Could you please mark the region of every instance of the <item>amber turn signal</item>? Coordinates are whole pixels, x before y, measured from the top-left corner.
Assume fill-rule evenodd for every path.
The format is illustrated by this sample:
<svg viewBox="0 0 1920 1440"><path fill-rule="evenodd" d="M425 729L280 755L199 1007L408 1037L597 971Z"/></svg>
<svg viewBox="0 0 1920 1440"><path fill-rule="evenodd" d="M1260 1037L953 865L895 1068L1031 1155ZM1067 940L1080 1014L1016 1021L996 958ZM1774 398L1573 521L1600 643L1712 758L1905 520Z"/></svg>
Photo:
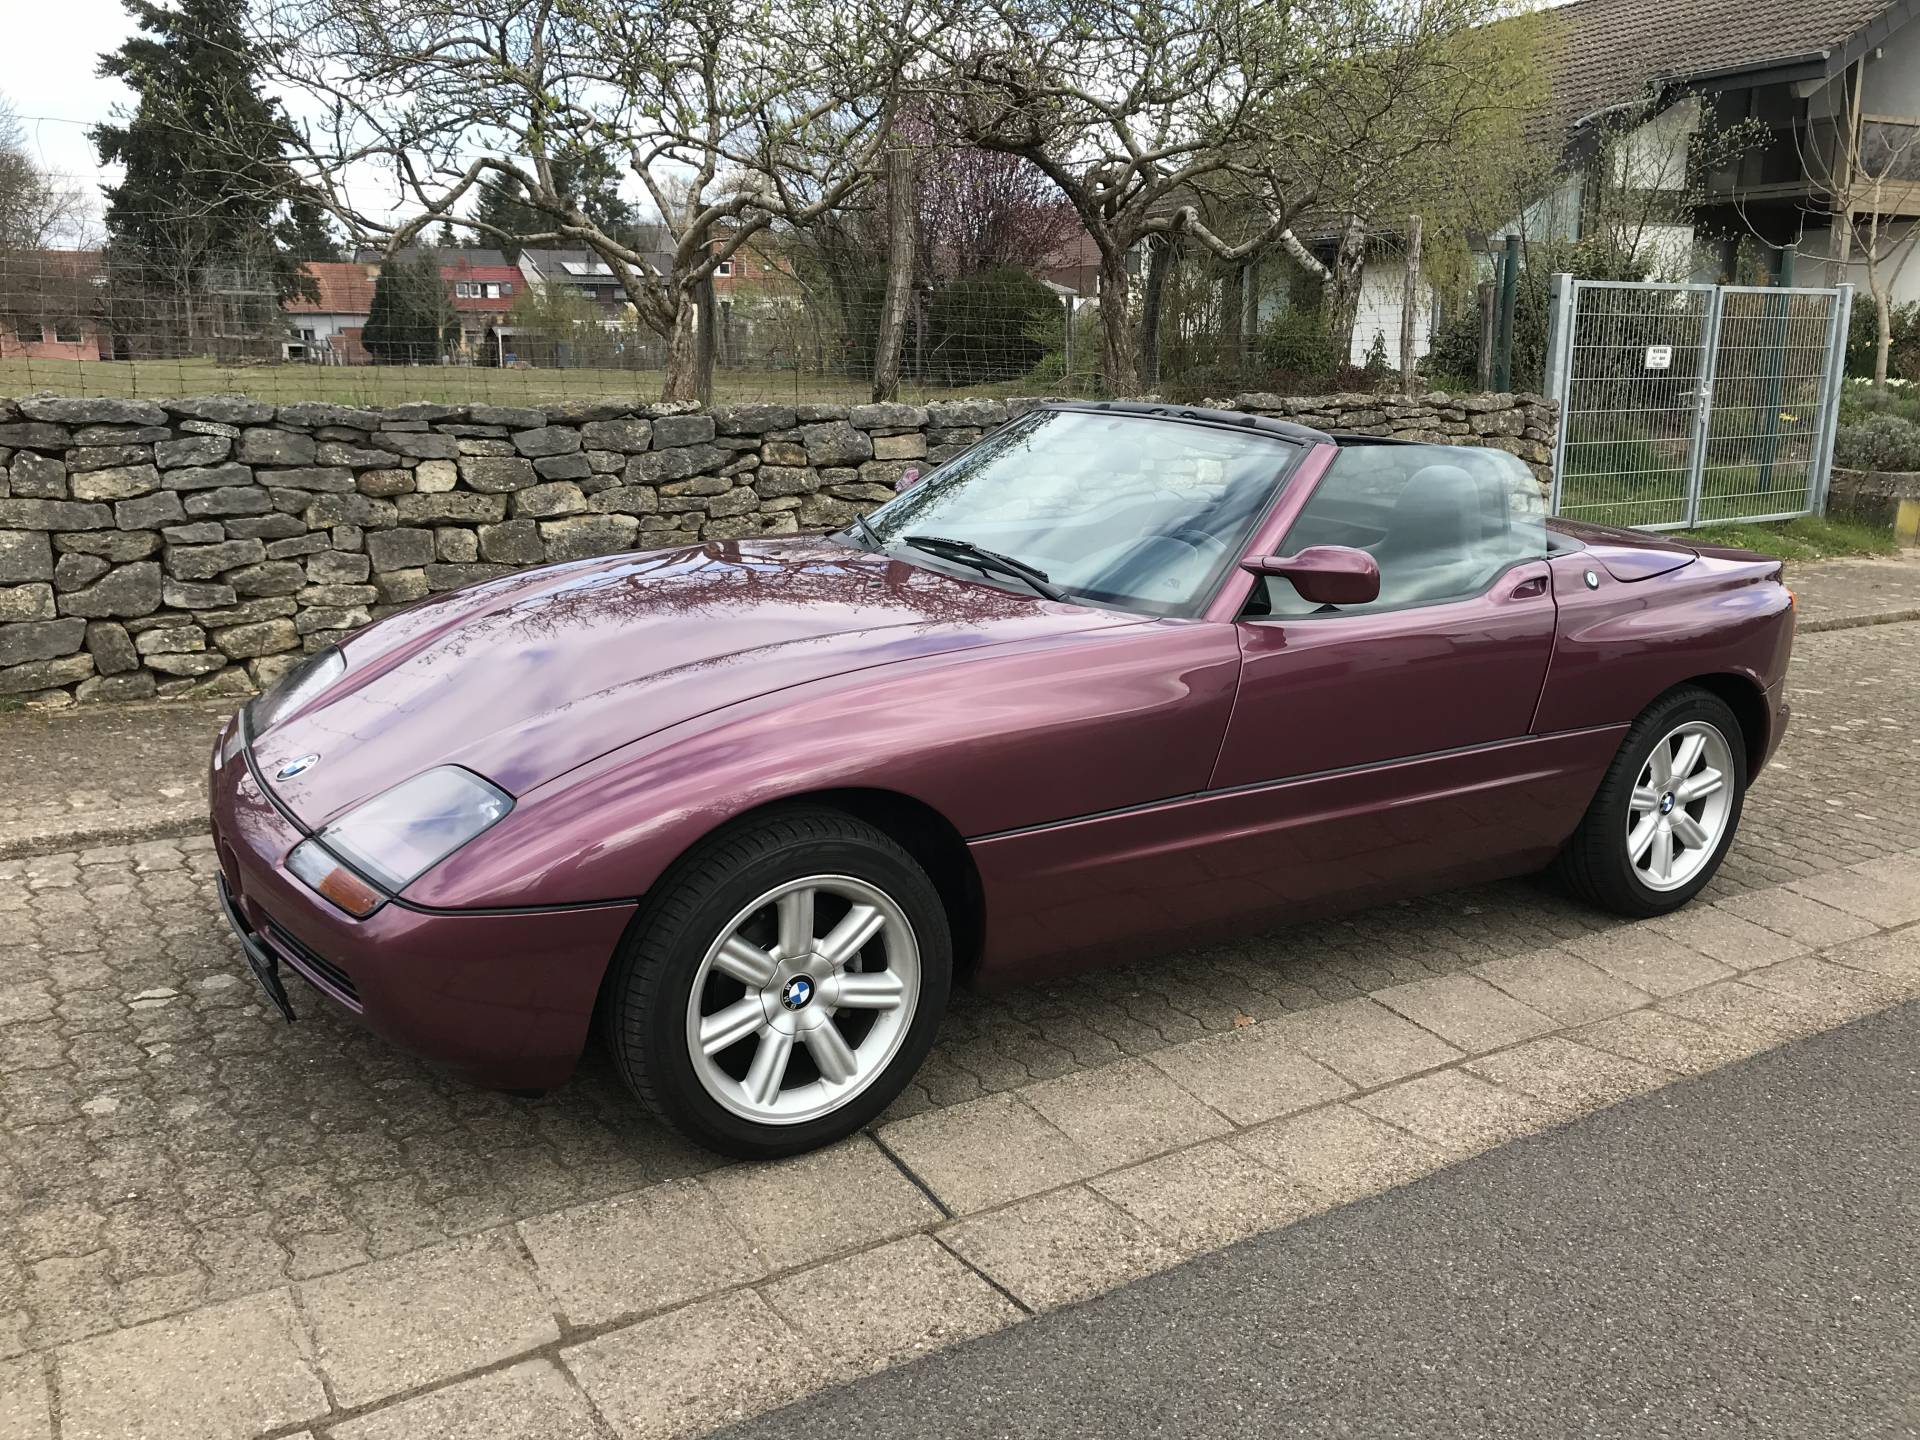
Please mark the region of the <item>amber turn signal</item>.
<svg viewBox="0 0 1920 1440"><path fill-rule="evenodd" d="M381 905L386 896L344 866L322 847L312 841L305 841L288 855L287 868L307 885L340 909L357 918L365 918Z"/></svg>

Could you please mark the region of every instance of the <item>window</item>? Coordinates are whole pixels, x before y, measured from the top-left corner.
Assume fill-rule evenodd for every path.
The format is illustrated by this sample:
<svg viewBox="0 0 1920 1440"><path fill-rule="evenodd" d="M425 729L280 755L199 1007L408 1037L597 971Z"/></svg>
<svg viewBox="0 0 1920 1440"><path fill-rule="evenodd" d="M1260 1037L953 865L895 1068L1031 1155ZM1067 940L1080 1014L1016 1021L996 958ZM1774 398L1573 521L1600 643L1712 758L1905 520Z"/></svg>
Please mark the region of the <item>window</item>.
<svg viewBox="0 0 1920 1440"><path fill-rule="evenodd" d="M715 277L730 277L733 273L733 264L732 259L720 261L715 267L714 272Z"/></svg>
<svg viewBox="0 0 1920 1440"><path fill-rule="evenodd" d="M513 293L513 286L511 282L502 282L497 288L497 293L500 298L510 298Z"/></svg>
<svg viewBox="0 0 1920 1440"><path fill-rule="evenodd" d="M471 298L473 287L467 282L456 282L454 289L456 298Z"/></svg>
<svg viewBox="0 0 1920 1440"><path fill-rule="evenodd" d="M1268 576L1249 601L1248 615L1284 617L1396 609L1477 595L1513 564L1546 556L1545 504L1539 481L1518 457L1491 448L1360 443L1343 447L1278 548L1285 555L1313 545L1339 545L1364 549L1375 557L1382 577L1379 599L1361 606L1315 607L1303 601L1286 579Z"/></svg>
<svg viewBox="0 0 1920 1440"><path fill-rule="evenodd" d="M1214 593L1300 449L1272 433L1101 412L1034 411L943 465L867 518L872 533L893 557L979 579L966 564L935 558L907 543L910 536L943 536L996 551L1044 570L1051 582L1075 599L1158 616L1195 614ZM1020 582L989 574L987 581L1019 590Z"/></svg>
<svg viewBox="0 0 1920 1440"><path fill-rule="evenodd" d="M70 344L79 343L84 339L82 327L77 321L62 319L55 322L55 335L56 341Z"/></svg>

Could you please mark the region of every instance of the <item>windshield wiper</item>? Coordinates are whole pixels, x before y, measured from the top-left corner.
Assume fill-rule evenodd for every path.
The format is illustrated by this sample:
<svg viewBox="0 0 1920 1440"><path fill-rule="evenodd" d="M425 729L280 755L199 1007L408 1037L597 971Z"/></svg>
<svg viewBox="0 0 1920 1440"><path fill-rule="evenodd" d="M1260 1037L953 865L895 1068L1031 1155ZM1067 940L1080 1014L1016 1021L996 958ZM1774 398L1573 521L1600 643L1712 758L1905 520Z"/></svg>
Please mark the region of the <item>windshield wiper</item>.
<svg viewBox="0 0 1920 1440"><path fill-rule="evenodd" d="M864 537L874 551L884 551L885 547L884 543L862 513L855 513L849 528L854 528Z"/></svg>
<svg viewBox="0 0 1920 1440"><path fill-rule="evenodd" d="M1066 599L1065 592L1051 583L1046 572L1010 556L979 546L973 542L938 536L921 534L904 536L905 543L932 554L972 564L984 571L1003 573L1022 580L1037 593L1050 600L1061 601Z"/></svg>

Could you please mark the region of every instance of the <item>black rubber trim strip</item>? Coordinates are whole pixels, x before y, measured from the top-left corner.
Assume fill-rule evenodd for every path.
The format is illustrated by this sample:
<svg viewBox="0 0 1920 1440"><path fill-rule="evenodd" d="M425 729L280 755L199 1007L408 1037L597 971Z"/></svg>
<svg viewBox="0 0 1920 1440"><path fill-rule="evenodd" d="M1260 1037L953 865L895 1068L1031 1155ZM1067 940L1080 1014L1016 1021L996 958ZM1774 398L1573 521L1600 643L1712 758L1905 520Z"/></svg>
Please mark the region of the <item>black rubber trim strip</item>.
<svg viewBox="0 0 1920 1440"><path fill-rule="evenodd" d="M1428 761L1491 751L1526 743L1590 734L1624 727L1629 721L1554 732L1548 735L1525 735L1348 766L1228 787L1188 792L1155 800L962 838L965 844L974 844L1045 831L1085 822L1142 813L1192 801L1275 790L1311 782Z"/></svg>

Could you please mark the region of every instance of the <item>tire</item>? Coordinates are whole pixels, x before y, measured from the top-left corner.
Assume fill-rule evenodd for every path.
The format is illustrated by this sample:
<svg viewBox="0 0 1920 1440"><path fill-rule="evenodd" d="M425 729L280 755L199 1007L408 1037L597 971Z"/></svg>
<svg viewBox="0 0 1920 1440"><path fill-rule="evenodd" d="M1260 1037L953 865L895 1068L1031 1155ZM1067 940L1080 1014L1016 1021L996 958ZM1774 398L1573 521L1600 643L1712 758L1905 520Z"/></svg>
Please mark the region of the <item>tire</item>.
<svg viewBox="0 0 1920 1440"><path fill-rule="evenodd" d="M1748 781L1744 736L1735 715L1722 699L1697 686L1682 686L1654 701L1631 726L1580 825L1557 858L1557 874L1576 896L1599 908L1637 919L1671 913L1688 903L1716 874L1738 828ZM1664 749L1670 773L1676 759L1686 765L1689 745L1697 737L1701 755L1688 774L1671 774L1664 784L1658 779L1656 754ZM1721 784L1705 791L1708 770L1720 774ZM1706 843L1693 843L1688 824ZM1663 849L1667 868L1661 875Z"/></svg>
<svg viewBox="0 0 1920 1440"><path fill-rule="evenodd" d="M673 867L654 890L623 941L609 975L605 1021L610 1048L629 1088L666 1124L703 1146L734 1157L767 1159L819 1148L861 1129L892 1102L926 1058L946 1008L952 969L949 922L933 882L900 845L871 824L830 808L796 807L769 813L710 836Z"/></svg>

